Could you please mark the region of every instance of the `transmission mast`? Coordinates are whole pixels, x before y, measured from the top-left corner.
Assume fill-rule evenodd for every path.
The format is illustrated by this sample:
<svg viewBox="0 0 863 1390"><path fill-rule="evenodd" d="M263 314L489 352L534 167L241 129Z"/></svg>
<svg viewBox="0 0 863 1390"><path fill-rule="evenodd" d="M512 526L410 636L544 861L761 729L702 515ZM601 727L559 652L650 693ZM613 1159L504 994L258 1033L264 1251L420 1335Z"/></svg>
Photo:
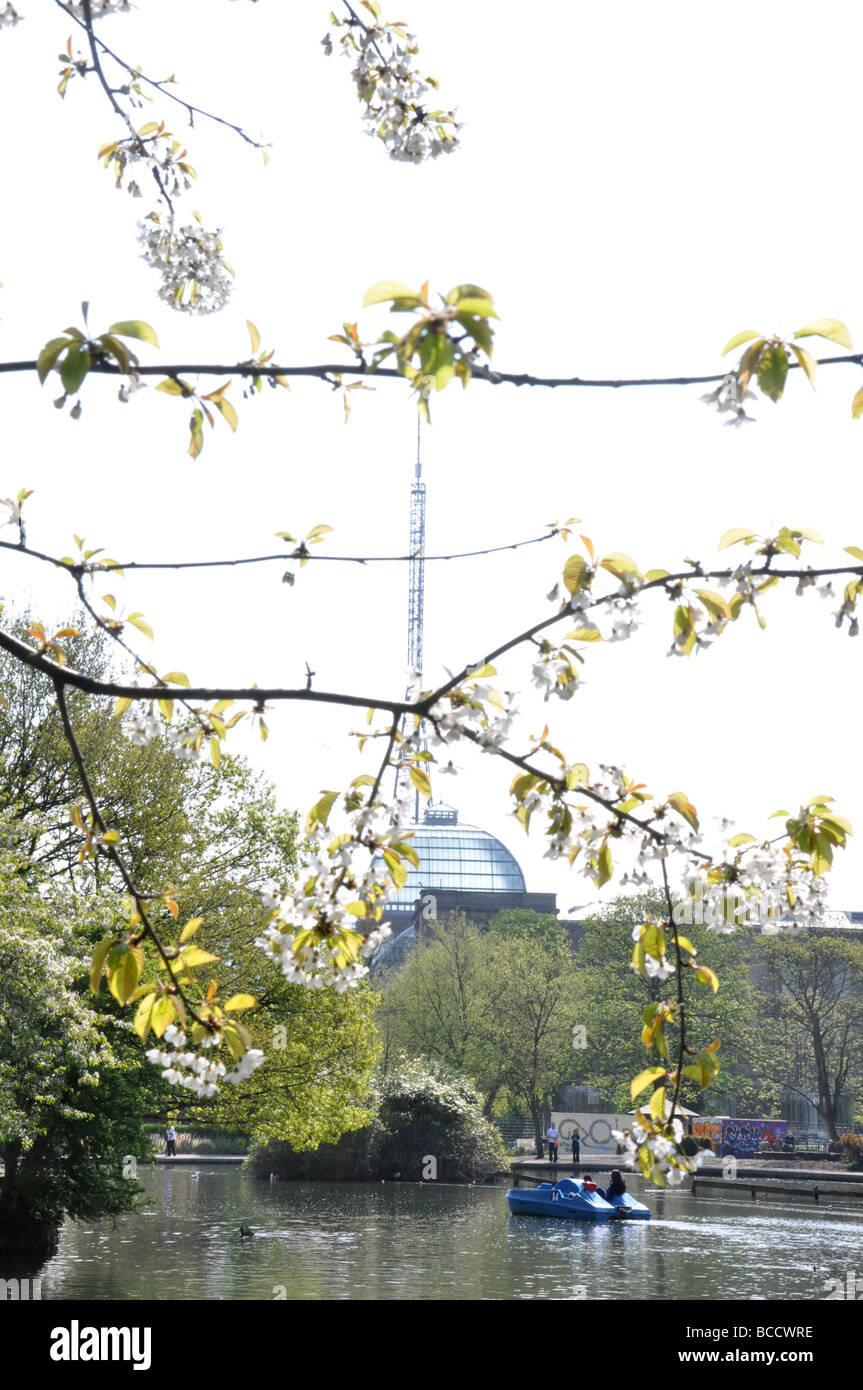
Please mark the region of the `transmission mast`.
<svg viewBox="0 0 863 1390"><path fill-rule="evenodd" d="M424 573L425 543L426 486L422 479L422 469L420 447L420 418L418 414L417 425L417 451L414 481L411 488L409 551L408 646L407 655L409 670L421 676L423 668Z"/></svg>
<svg viewBox="0 0 863 1390"><path fill-rule="evenodd" d="M406 698L415 697L415 692L422 688L423 651L426 486L422 478L421 449L421 419L417 417L417 449L414 476L411 490L409 535L408 641L407 646L407 662L410 675ZM415 793L414 821L418 824L420 796L418 789ZM402 732L407 733L407 715L401 721ZM396 778L396 794L398 793L399 775L397 771Z"/></svg>

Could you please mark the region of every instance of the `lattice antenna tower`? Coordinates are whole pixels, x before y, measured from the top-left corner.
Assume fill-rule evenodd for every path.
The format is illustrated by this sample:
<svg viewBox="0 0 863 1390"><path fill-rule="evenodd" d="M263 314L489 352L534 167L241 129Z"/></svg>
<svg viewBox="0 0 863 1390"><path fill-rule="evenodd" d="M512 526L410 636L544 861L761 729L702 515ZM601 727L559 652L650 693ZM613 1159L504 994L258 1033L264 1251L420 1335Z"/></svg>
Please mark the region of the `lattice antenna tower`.
<svg viewBox="0 0 863 1390"><path fill-rule="evenodd" d="M417 449L410 503L407 664L411 673L407 696L422 687L423 654L426 486L422 478L421 447L421 420L418 414L417 425ZM414 821L419 822L419 792L415 791ZM402 718L402 732L407 728L407 715ZM399 772L396 776L396 793L398 792ZM426 746L424 729L422 747Z"/></svg>

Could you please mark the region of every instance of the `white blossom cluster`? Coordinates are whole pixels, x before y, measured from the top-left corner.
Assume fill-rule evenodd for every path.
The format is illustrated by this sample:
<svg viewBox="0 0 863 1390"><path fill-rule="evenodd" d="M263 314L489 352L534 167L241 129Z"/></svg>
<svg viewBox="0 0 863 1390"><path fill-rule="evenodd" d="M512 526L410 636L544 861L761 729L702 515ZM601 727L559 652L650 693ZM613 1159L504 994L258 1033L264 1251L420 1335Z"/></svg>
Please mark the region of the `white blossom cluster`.
<svg viewBox="0 0 863 1390"><path fill-rule="evenodd" d="M129 0L90 0L90 9L91 15L94 20L111 14L128 12L132 9ZM63 7L71 14L83 22L86 18L84 3L67 3Z"/></svg>
<svg viewBox="0 0 863 1390"><path fill-rule="evenodd" d="M603 638L607 642L627 641L640 626L638 606L632 600L632 590L625 586L619 593L604 600L602 613L612 621L611 632Z"/></svg>
<svg viewBox="0 0 863 1390"><path fill-rule="evenodd" d="M715 390L700 397L703 402L713 406L720 413L732 412L732 418L724 422L727 427L740 428L744 423L754 423L756 418L745 413L744 400L755 395L748 382L744 387L737 374L733 372L723 378L719 385Z"/></svg>
<svg viewBox="0 0 863 1390"><path fill-rule="evenodd" d="M145 224L139 224L139 239L143 246L143 258L161 274L160 298L179 311L196 314L206 314L222 310L231 292L231 271L224 257L219 234L191 224L176 228L171 218L163 227L159 213L152 213Z"/></svg>
<svg viewBox="0 0 863 1390"><path fill-rule="evenodd" d="M136 709L134 713L123 721L122 727L126 736L134 746L146 746L155 738L162 728L162 722L151 710L143 709Z"/></svg>
<svg viewBox="0 0 863 1390"><path fill-rule="evenodd" d="M355 60L352 75L359 99L364 103L364 118L369 134L382 140L391 159L416 163L453 151L459 144L454 113L427 109L436 83L421 76L415 62L417 51L414 36L381 24L369 26L348 23L339 41L343 54ZM328 33L322 42L326 55L333 52L333 39Z"/></svg>
<svg viewBox="0 0 863 1390"><path fill-rule="evenodd" d="M634 851L634 865L619 879L622 884L650 886L654 881L650 871L657 860L665 859L671 854L691 855L701 843L701 837L685 820L669 807L662 815L650 817L649 829L631 820L614 817L613 806L630 798L622 768L602 765L600 777L578 785L564 796L549 782L530 787L519 799L516 813L544 814L548 823L544 835L546 846L544 857L552 859L565 858L573 860L573 869L601 887L606 877L599 856L610 830L614 828L614 845ZM565 781L571 779L574 769L564 765L555 775ZM581 787L609 804L607 809L591 798L585 802Z"/></svg>
<svg viewBox="0 0 863 1390"><path fill-rule="evenodd" d="M471 703L451 703L445 700L439 701L430 709L428 741L431 747L443 746L467 738L485 749L494 749L502 746L508 738L517 711L511 706L501 709L486 703L493 692L491 687L477 682L471 693Z"/></svg>
<svg viewBox="0 0 863 1390"><path fill-rule="evenodd" d="M112 167L115 178L115 187L121 189L125 185L127 192L136 199L144 196L138 180L138 169L143 163L149 173L156 173L161 187L169 197L176 198L192 187L193 178L191 168L178 158L180 144L169 135L150 138L131 137L112 146L108 162Z"/></svg>
<svg viewBox="0 0 863 1390"><path fill-rule="evenodd" d="M127 737L134 746L146 746L160 733L164 734L167 743L181 761L196 761L201 757L202 749L197 745L200 726L193 722L181 725L166 726L151 708L139 709L124 719L122 727Z"/></svg>
<svg viewBox="0 0 863 1390"><path fill-rule="evenodd" d="M220 1081L236 1085L249 1077L265 1060L263 1052L258 1049L249 1049L233 1069L228 1070L222 1062L205 1056L200 1052L185 1050L186 1035L177 1025L171 1025L165 1030L164 1039L170 1046L170 1050L156 1048L146 1051L147 1060L162 1068L162 1076L169 1084L188 1089L204 1099L217 1095ZM217 1035L210 1035L198 1045L202 1048L213 1048L218 1042Z"/></svg>
<svg viewBox="0 0 863 1390"><path fill-rule="evenodd" d="M7 3L4 9L0 13L0 28L7 27L14 27L19 23L22 18L15 9L13 3Z"/></svg>
<svg viewBox="0 0 863 1390"><path fill-rule="evenodd" d="M338 994L357 985L369 972L361 958L345 958L344 940L355 941L364 919L348 909L359 902L370 908L383 902L392 880L382 852L397 842L410 817L411 796L405 788L390 808L375 804L349 812L350 828L347 839L328 848L333 833L319 823L306 835L312 850L300 873L296 888L282 897L276 883L265 884L261 901L275 914L255 944L281 968L286 980L310 988L333 987ZM367 958L390 934L390 928L382 924L364 935L357 955ZM314 939L302 935L314 932Z"/></svg>
<svg viewBox="0 0 863 1390"><path fill-rule="evenodd" d="M578 678L570 660L565 653L551 649L540 654L531 666L532 683L538 689L544 692L544 697L547 701L553 695L564 700L570 700L578 687Z"/></svg>
<svg viewBox="0 0 863 1390"><path fill-rule="evenodd" d="M681 1184L688 1175L698 1170L704 1161L705 1151L701 1150L690 1156L683 1153L680 1148L684 1135L684 1125L676 1116L666 1128L671 1130L670 1137L647 1130L637 1122L633 1123L631 1131L612 1130L612 1134L618 1145L622 1145L625 1151L623 1165L633 1167L639 1149L646 1144L654 1162L650 1176L652 1181L663 1181L671 1187Z"/></svg>

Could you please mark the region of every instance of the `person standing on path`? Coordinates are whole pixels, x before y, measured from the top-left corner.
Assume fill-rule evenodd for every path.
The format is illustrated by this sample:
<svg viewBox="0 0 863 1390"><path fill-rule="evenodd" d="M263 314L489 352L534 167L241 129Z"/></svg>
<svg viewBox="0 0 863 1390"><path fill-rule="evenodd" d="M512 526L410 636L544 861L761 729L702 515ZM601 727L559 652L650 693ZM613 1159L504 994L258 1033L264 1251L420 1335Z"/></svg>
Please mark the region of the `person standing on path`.
<svg viewBox="0 0 863 1390"><path fill-rule="evenodd" d="M558 1154L559 1132L552 1121L546 1132L546 1136L549 1148L549 1162L555 1167L558 1160Z"/></svg>
<svg viewBox="0 0 863 1390"><path fill-rule="evenodd" d="M577 1127L574 1127L571 1135L572 1153L572 1157L573 1163L580 1163L580 1137Z"/></svg>
<svg viewBox="0 0 863 1390"><path fill-rule="evenodd" d="M176 1156L176 1132L173 1125L169 1125L166 1134L166 1156Z"/></svg>

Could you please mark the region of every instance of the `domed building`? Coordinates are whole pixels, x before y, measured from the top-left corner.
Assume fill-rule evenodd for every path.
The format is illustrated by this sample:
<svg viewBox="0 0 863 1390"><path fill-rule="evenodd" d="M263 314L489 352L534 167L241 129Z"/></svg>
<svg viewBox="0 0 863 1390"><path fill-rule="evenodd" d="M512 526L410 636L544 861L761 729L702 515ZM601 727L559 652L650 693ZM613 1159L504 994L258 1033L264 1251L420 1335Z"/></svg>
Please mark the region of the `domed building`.
<svg viewBox="0 0 863 1390"><path fill-rule="evenodd" d="M391 926L392 937L382 949L375 963L377 967L399 965L427 923L458 911L482 928L499 912L509 908L526 908L539 913L557 915L556 894L528 893L521 868L512 854L496 837L478 827L459 823L458 811L441 803L428 805L421 822L414 826L411 842L420 860L418 869L405 861L408 874L405 885L387 901L383 920Z"/></svg>

